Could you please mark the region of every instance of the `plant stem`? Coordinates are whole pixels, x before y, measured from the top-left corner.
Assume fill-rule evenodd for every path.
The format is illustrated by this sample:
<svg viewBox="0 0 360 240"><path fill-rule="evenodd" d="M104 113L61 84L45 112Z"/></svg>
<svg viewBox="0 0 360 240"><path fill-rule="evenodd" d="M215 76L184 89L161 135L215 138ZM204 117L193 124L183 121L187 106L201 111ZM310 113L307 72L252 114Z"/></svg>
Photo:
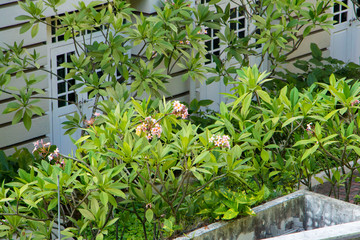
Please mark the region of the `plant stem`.
<svg viewBox="0 0 360 240"><path fill-rule="evenodd" d="M144 239L147 240L147 233L146 229L145 222L139 215L135 207L134 201L133 204L132 202L133 206L134 212L137 217L141 223L143 228L144 235ZM144 213L145 215L145 212Z"/></svg>
<svg viewBox="0 0 360 240"><path fill-rule="evenodd" d="M61 223L60 217L61 219L60 208L60 184L59 175L57 175L57 183L58 199L58 236L59 240L61 240L61 228L60 221Z"/></svg>

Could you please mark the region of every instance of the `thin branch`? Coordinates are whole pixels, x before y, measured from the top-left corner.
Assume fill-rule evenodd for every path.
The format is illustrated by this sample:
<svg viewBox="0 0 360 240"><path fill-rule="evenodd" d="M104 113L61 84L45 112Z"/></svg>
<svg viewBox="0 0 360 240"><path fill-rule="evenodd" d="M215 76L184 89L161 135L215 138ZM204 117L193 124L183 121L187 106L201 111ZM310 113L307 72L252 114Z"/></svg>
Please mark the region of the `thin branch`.
<svg viewBox="0 0 360 240"><path fill-rule="evenodd" d="M72 218L76 210L88 197L93 191L96 191L96 189L91 189L93 190L89 190L82 200L76 205L72 212L70 216L70 218Z"/></svg>
<svg viewBox="0 0 360 240"><path fill-rule="evenodd" d="M168 201L170 200L166 198L157 188L152 182L145 178L138 172L137 171L138 176L151 185L152 187L159 195L169 206L171 209L173 213L175 213L175 209L173 207L172 202Z"/></svg>
<svg viewBox="0 0 360 240"><path fill-rule="evenodd" d="M60 153L59 155L64 158L70 159L78 162L83 164L88 168L89 168L90 171L91 169L90 165L89 165L85 162L76 158L69 156L64 155Z"/></svg>
<svg viewBox="0 0 360 240"><path fill-rule="evenodd" d="M172 204L176 199L180 190L182 187L184 183L186 178L187 178L188 172L188 170L186 170L184 176L181 180L180 184L179 185L172 201L171 200Z"/></svg>
<svg viewBox="0 0 360 240"><path fill-rule="evenodd" d="M189 186L189 182L190 176L187 171L187 174L183 177L186 178L186 182L187 182L185 187L185 191L184 191L180 200L178 203L178 206L176 208L176 212L177 214L178 210L180 207L182 203L187 195L187 191Z"/></svg>
<svg viewBox="0 0 360 240"><path fill-rule="evenodd" d="M211 183L226 176L228 174L223 174L221 175L220 175L209 180L208 182L192 191L192 192L189 193L189 195L191 195L201 190Z"/></svg>

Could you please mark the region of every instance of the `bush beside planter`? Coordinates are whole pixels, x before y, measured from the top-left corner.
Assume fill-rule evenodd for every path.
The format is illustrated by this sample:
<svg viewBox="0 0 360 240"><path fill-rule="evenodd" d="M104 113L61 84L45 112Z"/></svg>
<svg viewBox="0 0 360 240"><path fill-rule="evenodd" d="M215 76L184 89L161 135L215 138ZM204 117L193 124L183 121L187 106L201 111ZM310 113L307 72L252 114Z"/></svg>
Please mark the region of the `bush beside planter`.
<svg viewBox="0 0 360 240"><path fill-rule="evenodd" d="M199 229L189 233L182 237L176 238L176 240L184 240L188 239L201 240L244 240L270 238L287 234L295 234L282 236L280 239L293 239L296 235L301 238L295 238L298 239L345 239L345 235L349 233L352 237L356 236L360 237L360 223L358 231L349 225L348 228L344 225L341 229L353 229L352 233L332 230L337 225L356 221L360 221L360 206L356 205L304 190L299 191L263 204L253 209L257 216L248 216L227 222L221 221ZM324 227L328 227L320 231L319 237L319 229ZM311 238L311 233L315 234ZM300 236L308 236L305 238ZM318 229L311 231L307 230Z"/></svg>

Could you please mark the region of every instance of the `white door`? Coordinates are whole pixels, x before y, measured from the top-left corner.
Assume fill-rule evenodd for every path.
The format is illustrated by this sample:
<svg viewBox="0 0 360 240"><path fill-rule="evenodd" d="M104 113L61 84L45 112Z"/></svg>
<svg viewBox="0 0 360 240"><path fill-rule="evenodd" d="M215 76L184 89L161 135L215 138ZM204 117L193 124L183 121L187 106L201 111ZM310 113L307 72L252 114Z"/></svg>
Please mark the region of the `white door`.
<svg viewBox="0 0 360 240"><path fill-rule="evenodd" d="M350 7L348 8L343 6L336 3L333 8L334 17L334 21L337 21L334 25L334 29L332 30L330 52L332 57L341 60L345 62L352 62L360 64L360 21L355 17L360 15L360 10L354 6L351 0L344 0L342 1ZM359 2L360 4L360 0L356 0Z"/></svg>
<svg viewBox="0 0 360 240"><path fill-rule="evenodd" d="M74 144L72 142L69 135L64 135L66 131L63 127L62 122L67 121L66 116L70 114L79 113L79 107L83 113L90 115L89 106L92 102L87 101L87 94L80 94L72 90L69 90L71 86L75 84L75 79L65 79L66 74L69 72L69 69L62 67L61 64L65 62L71 62L71 55L75 54L72 44L63 46L51 49L51 64L52 72L56 74L51 76L50 86L51 88L51 97L60 99L57 101L52 101L52 115L51 134L52 144L57 145L61 153L68 154L75 150ZM80 138L81 131L78 131L71 136L75 139ZM73 102L80 102L78 108Z"/></svg>

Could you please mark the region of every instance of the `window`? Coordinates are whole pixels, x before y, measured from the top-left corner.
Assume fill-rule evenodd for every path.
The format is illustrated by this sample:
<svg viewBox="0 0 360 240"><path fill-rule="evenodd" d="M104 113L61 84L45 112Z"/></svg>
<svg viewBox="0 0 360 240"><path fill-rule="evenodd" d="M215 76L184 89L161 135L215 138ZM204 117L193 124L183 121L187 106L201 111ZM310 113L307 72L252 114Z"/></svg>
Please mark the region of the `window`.
<svg viewBox="0 0 360 240"><path fill-rule="evenodd" d="M256 29L255 32L256 34L260 35L261 34L261 30L260 29ZM256 49L260 49L262 46L262 44L257 44L255 48Z"/></svg>
<svg viewBox="0 0 360 240"><path fill-rule="evenodd" d="M75 80L73 79L65 79L66 74L70 71L69 69L61 66L61 64L67 62L71 62L71 58L70 56L75 53L73 52L69 52L67 53L63 53L56 56L56 71L57 75L56 79L57 83L57 94L59 99L61 99L62 100L58 100L58 108L64 107L70 105L71 103L69 102L75 102L76 98L75 92L69 90L71 86L75 84Z"/></svg>
<svg viewBox="0 0 360 240"><path fill-rule="evenodd" d="M236 35L240 38L244 38L245 36L245 16L242 7L238 7L236 8L232 8L230 11L230 29L234 31Z"/></svg>
<svg viewBox="0 0 360 240"><path fill-rule="evenodd" d="M348 9L344 6L337 3L335 3L333 9L334 17L333 15L333 20L335 21L334 25L339 24L345 22L347 22L348 14ZM348 4L348 0L344 0L342 1L344 4Z"/></svg>
<svg viewBox="0 0 360 240"><path fill-rule="evenodd" d="M230 29L234 31L238 38L244 38L246 34L246 22L244 12L242 8L243 7L235 7L230 10ZM207 60L206 64L213 62L213 56L219 56L221 51L220 44L220 40L216 35L219 31L219 30L208 28L205 29L207 35L212 38L210 39L212 40L205 41L206 48L208 52L206 56ZM260 45L256 47L259 48L262 46Z"/></svg>
<svg viewBox="0 0 360 240"><path fill-rule="evenodd" d="M213 55L219 56L220 54L220 39L215 35L220 31L215 29L210 28L206 28L205 31L205 33L212 39L205 41L206 48L208 52L209 53L205 56L207 60L205 64L209 64L209 63L213 62L212 54Z"/></svg>

